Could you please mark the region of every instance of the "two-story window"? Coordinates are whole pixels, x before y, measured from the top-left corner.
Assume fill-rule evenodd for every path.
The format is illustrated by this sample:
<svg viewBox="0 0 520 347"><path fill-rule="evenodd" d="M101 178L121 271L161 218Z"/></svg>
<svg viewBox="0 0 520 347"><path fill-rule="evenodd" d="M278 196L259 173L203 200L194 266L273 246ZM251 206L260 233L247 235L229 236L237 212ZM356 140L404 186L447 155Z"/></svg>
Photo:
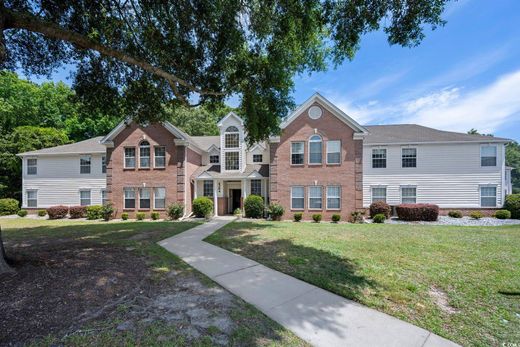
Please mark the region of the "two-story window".
<svg viewBox="0 0 520 347"><path fill-rule="evenodd" d="M415 187L414 187L405 186L401 187L401 203L406 204L415 204L417 201L417 188Z"/></svg>
<svg viewBox="0 0 520 347"><path fill-rule="evenodd" d="M139 188L139 209L150 209L151 203L151 195L150 188Z"/></svg>
<svg viewBox="0 0 520 347"><path fill-rule="evenodd" d="M238 148L239 146L239 132L238 128L234 126L231 126L226 129L225 134L225 138L224 140L226 149L234 148Z"/></svg>
<svg viewBox="0 0 520 347"><path fill-rule="evenodd" d="M382 201L386 202L386 200L387 192L386 187L372 187L371 190L372 199L372 203L378 201Z"/></svg>
<svg viewBox="0 0 520 347"><path fill-rule="evenodd" d="M37 159L35 158L28 158L27 161L27 175L36 175L37 173Z"/></svg>
<svg viewBox="0 0 520 347"><path fill-rule="evenodd" d="M212 164L218 164L220 162L219 157L219 155L210 155L209 158L209 162Z"/></svg>
<svg viewBox="0 0 520 347"><path fill-rule="evenodd" d="M309 164L321 164L322 162L322 140L321 136L317 135L314 135L310 137L309 142Z"/></svg>
<svg viewBox="0 0 520 347"><path fill-rule="evenodd" d="M481 167L497 166L497 146L495 145L484 145L480 147Z"/></svg>
<svg viewBox="0 0 520 347"><path fill-rule="evenodd" d="M481 207L496 207L497 203L497 187L495 186L481 186L480 189L480 201Z"/></svg>
<svg viewBox="0 0 520 347"><path fill-rule="evenodd" d="M254 179L250 181L251 188L251 194L261 196L262 194L262 181L259 179Z"/></svg>
<svg viewBox="0 0 520 347"><path fill-rule="evenodd" d="M84 189L86 190L80 190L79 194L80 196L80 206L87 206L91 205L91 190Z"/></svg>
<svg viewBox="0 0 520 347"><path fill-rule="evenodd" d="M166 204L166 199L165 197L166 193L166 189L163 187L156 187L158 188L154 188L154 208L157 209L164 209Z"/></svg>
<svg viewBox="0 0 520 347"><path fill-rule="evenodd" d="M203 196L212 198L214 193L214 191L213 180L204 180L203 183Z"/></svg>
<svg viewBox="0 0 520 347"><path fill-rule="evenodd" d="M240 136L238 128L234 126L230 126L225 130L224 141L224 148L226 152L224 152L224 166L225 170L231 171L240 169L240 152L238 151L226 151L230 149L239 149L240 145Z"/></svg>
<svg viewBox="0 0 520 347"><path fill-rule="evenodd" d="M139 167L142 168L149 168L150 166L150 145L148 141L142 141L139 146Z"/></svg>
<svg viewBox="0 0 520 347"><path fill-rule="evenodd" d="M310 186L308 187L309 195L309 209L322 209L322 187L320 186Z"/></svg>
<svg viewBox="0 0 520 347"><path fill-rule="evenodd" d="M107 169L106 160L106 156L102 156L102 173L106 173L106 167Z"/></svg>
<svg viewBox="0 0 520 347"><path fill-rule="evenodd" d="M326 208L329 209L338 209L338 211L341 207L341 187L339 186L327 186L327 204Z"/></svg>
<svg viewBox="0 0 520 347"><path fill-rule="evenodd" d="M37 190L26 190L26 201L27 207L37 207Z"/></svg>
<svg viewBox="0 0 520 347"><path fill-rule="evenodd" d="M262 163L263 159L263 155L261 154L253 154L253 163Z"/></svg>
<svg viewBox="0 0 520 347"><path fill-rule="evenodd" d="M136 193L134 188L124 188L124 208L127 209L135 209L136 205Z"/></svg>
<svg viewBox="0 0 520 347"><path fill-rule="evenodd" d="M294 186L292 187L291 188L291 209L294 210L303 210L304 208L305 196L305 190L303 186Z"/></svg>
<svg viewBox="0 0 520 347"><path fill-rule="evenodd" d="M372 168L386 168L387 153L387 149L382 149L378 148L380 149L372 149Z"/></svg>
<svg viewBox="0 0 520 347"><path fill-rule="evenodd" d="M91 172L91 156L89 155L84 155L80 157L80 174L90 174Z"/></svg>
<svg viewBox="0 0 520 347"><path fill-rule="evenodd" d="M413 168L417 167L417 149L415 148L402 148L402 167L405 168Z"/></svg>
<svg viewBox="0 0 520 347"><path fill-rule="evenodd" d="M225 170L239 170L239 152L225 152Z"/></svg>
<svg viewBox="0 0 520 347"><path fill-rule="evenodd" d="M291 145L291 164L294 165L303 165L304 163L304 142L292 142Z"/></svg>
<svg viewBox="0 0 520 347"><path fill-rule="evenodd" d="M157 168L164 168L166 163L166 150L164 146L155 146L154 149L154 167Z"/></svg>
<svg viewBox="0 0 520 347"><path fill-rule="evenodd" d="M327 155L327 164L340 164L341 156L341 141L337 140L328 140L327 143L326 149Z"/></svg>
<svg viewBox="0 0 520 347"><path fill-rule="evenodd" d="M128 147L124 149L125 155L124 168L135 168L136 162L136 149L133 147Z"/></svg>

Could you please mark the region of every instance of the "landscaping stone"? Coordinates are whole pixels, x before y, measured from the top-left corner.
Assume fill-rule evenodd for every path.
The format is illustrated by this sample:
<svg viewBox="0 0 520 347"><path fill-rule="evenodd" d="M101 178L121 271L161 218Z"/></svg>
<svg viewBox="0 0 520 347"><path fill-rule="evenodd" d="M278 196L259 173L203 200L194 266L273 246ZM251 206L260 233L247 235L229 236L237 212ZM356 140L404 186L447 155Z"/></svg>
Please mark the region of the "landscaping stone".
<svg viewBox="0 0 520 347"><path fill-rule="evenodd" d="M430 225L443 225L466 226L491 226L514 225L520 225L520 220L516 219L506 219L502 220L497 218L485 217L477 220L466 216L461 218L454 218L447 216L439 216L438 220L433 222L417 221L413 222L403 221L396 218L392 218L384 222L387 224L407 224ZM371 219L364 220L368 223L372 223Z"/></svg>

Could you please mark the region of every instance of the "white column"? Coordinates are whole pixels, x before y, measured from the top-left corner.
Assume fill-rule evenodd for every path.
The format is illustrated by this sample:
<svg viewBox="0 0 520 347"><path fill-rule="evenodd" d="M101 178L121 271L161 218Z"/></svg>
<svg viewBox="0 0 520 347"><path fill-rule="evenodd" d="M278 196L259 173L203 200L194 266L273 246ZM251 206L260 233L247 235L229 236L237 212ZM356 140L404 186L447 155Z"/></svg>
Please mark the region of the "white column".
<svg viewBox="0 0 520 347"><path fill-rule="evenodd" d="M242 181L242 195L244 200L244 202L247 196L246 190L247 188L247 180L245 177Z"/></svg>
<svg viewBox="0 0 520 347"><path fill-rule="evenodd" d="M194 199L198 197L198 182L199 182L196 178L194 181Z"/></svg>
<svg viewBox="0 0 520 347"><path fill-rule="evenodd" d="M216 179L214 179L213 182L213 191L214 209L214 215L217 216L218 216L218 206L217 191L218 183Z"/></svg>

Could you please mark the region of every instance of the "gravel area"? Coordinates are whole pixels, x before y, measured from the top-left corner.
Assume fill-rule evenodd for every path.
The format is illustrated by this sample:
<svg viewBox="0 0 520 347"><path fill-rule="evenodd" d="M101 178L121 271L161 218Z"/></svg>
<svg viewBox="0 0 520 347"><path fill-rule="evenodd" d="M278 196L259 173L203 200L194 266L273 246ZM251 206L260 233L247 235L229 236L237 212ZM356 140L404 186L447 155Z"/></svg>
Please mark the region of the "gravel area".
<svg viewBox="0 0 520 347"><path fill-rule="evenodd" d="M502 220L488 217L484 217L478 220L466 216L461 218L454 218L446 216L439 216L438 220L434 222L423 222L425 221L412 222L402 221L397 218L392 218L384 222L387 224L409 224L432 225L443 225L466 226L491 226L514 225L520 225L520 219L508 219ZM366 222L372 223L372 219L366 219Z"/></svg>

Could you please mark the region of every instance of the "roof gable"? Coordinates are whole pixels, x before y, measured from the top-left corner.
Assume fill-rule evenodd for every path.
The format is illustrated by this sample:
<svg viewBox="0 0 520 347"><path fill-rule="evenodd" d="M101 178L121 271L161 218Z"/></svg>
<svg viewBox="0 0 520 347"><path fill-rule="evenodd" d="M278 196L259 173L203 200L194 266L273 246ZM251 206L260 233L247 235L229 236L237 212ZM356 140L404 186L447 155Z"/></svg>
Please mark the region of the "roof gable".
<svg viewBox="0 0 520 347"><path fill-rule="evenodd" d="M99 142L106 145L113 141L125 128L133 122L132 118L127 118L121 122L108 134ZM163 121L165 122L161 122L164 128L174 135L177 138L182 140L189 141L190 139L188 135L181 130L176 127L168 121Z"/></svg>
<svg viewBox="0 0 520 347"><path fill-rule="evenodd" d="M231 111L225 117L220 120L217 124L218 127L222 127L229 119L234 119L238 121L241 126L245 125L244 124L244 122L242 118L240 117L235 113Z"/></svg>

